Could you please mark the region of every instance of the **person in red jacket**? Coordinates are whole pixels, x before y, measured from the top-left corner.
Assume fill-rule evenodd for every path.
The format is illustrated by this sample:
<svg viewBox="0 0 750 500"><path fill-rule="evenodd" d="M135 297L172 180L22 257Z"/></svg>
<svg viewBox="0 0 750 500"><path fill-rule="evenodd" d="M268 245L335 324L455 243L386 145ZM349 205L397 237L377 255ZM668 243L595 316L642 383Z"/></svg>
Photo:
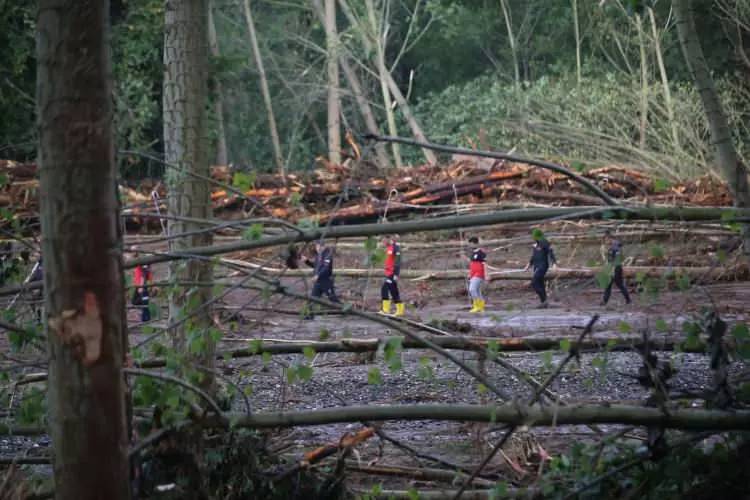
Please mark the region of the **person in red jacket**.
<svg viewBox="0 0 750 500"><path fill-rule="evenodd" d="M472 301L472 306L471 313L483 312L485 308L485 301L481 291L481 287L486 278L486 254L480 246L478 237L472 237L468 240L474 247L470 254L469 275L469 291Z"/></svg>
<svg viewBox="0 0 750 500"><path fill-rule="evenodd" d="M390 314L392 300L396 307L395 316L402 316L405 312L405 304L401 301L397 283L400 272L401 256L400 248L395 238L387 236L383 238L383 244L385 248L385 255L384 270L385 278L381 289L382 307L380 312L386 314Z"/></svg>
<svg viewBox="0 0 750 500"><path fill-rule="evenodd" d="M133 305L141 306L141 321L144 322L150 321L149 296L148 283L152 281L152 273L148 264L144 264L136 267L134 271L134 277L133 281L136 288L132 300Z"/></svg>

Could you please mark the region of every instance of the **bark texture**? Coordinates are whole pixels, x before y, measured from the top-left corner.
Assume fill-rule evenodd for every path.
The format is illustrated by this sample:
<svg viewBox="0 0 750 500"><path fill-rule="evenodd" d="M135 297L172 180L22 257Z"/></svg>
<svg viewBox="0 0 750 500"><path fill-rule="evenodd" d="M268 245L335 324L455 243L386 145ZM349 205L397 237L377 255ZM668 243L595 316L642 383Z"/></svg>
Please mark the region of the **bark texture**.
<svg viewBox="0 0 750 500"><path fill-rule="evenodd" d="M733 196L735 207L750 207L750 191L747 168L742 164L732 141L731 132L699 40L693 13L693 5L691 0L672 0L672 6L675 16L679 39L686 61L702 100L709 126L712 143L715 149L716 160ZM750 227L746 223L743 228L744 250L745 254L750 254Z"/></svg>
<svg viewBox="0 0 750 500"><path fill-rule="evenodd" d="M39 0L37 23L37 95L40 137L40 178L45 292L48 326L50 380L48 385L49 425L55 457L54 463L55 495L57 499L126 499L130 497L128 465L125 384L121 371L124 353L124 300L114 153L111 66L108 36L109 2Z"/></svg>
<svg viewBox="0 0 750 500"><path fill-rule="evenodd" d="M327 55L327 73L328 77L327 100L327 121L328 155L329 160L335 164L341 164L341 138L340 115L340 103L339 88L338 39L336 23L336 0L325 0L325 23Z"/></svg>
<svg viewBox="0 0 750 500"><path fill-rule="evenodd" d="M178 218L169 220L168 233L174 235L201 229L202 225L185 218L209 219L212 215L209 185L205 179L210 177L207 155L206 113L208 72L208 0L169 0L165 7L164 88L164 140L166 161L178 167L170 170L167 179L169 191L169 215ZM206 366L212 366L215 346L206 332L210 319L208 308L198 309L211 298L211 289L206 287L189 289L179 288L170 293L169 320L175 346L181 352L186 352L188 332L202 331L205 339L205 349L196 361ZM204 282L213 280L211 263L204 260L188 259L170 264L170 282ZM212 233L201 233L170 240L169 251L178 253L196 245L211 246ZM212 379L207 376L202 385L204 389L212 386Z"/></svg>
<svg viewBox="0 0 750 500"><path fill-rule="evenodd" d="M217 129L216 148L216 154L215 161L217 165L228 165L228 151L226 137L223 107L224 102L223 95L223 87L219 78L213 78L213 106ZM216 34L215 23L210 4L209 9L209 38L211 51L211 55L215 58L220 58L220 51Z"/></svg>

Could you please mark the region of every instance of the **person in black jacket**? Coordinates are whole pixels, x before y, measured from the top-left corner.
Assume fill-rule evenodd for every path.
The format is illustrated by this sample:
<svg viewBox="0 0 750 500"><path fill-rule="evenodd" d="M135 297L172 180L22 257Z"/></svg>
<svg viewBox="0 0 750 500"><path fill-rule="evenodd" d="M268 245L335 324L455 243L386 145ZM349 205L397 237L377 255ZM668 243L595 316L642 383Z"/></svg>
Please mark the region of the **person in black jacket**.
<svg viewBox="0 0 750 500"><path fill-rule="evenodd" d="M316 252L315 260L305 259L305 263L309 266L313 268L314 280L311 296L317 298L321 297L325 294L331 302L340 303L340 301L335 293L333 271L333 251L324 245L323 241L318 240L315 244Z"/></svg>
<svg viewBox="0 0 750 500"><path fill-rule="evenodd" d="M541 231L535 229L532 234L535 242L533 246L532 254L528 264L525 266L524 271L533 268L532 287L539 297L540 301L540 307L544 308L548 307L547 297L545 283L545 277L550 265L556 266L557 262L554 252L550 244Z"/></svg>
<svg viewBox="0 0 750 500"><path fill-rule="evenodd" d="M624 283L623 269L622 264L623 259L621 242L613 237L610 231L605 231L604 244L606 248L606 260L609 266L612 266L613 273L608 285L605 289L602 301L600 305L605 306L608 302L610 298L613 284L617 286L625 298L626 304L630 304L631 300L627 289Z"/></svg>

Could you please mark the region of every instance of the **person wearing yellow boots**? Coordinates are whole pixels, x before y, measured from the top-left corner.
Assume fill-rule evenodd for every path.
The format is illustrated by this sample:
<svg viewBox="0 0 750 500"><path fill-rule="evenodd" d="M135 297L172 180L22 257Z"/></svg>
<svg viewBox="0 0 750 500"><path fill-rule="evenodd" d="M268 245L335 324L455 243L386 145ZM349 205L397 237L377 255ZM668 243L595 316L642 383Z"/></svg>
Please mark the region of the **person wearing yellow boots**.
<svg viewBox="0 0 750 500"><path fill-rule="evenodd" d="M478 237L474 236L468 240L474 247L471 253L469 267L469 293L472 300L472 307L469 313L479 313L484 311L485 307L485 300L480 289L486 279L486 254L480 246Z"/></svg>
<svg viewBox="0 0 750 500"><path fill-rule="evenodd" d="M395 316L402 316L405 312L405 304L401 301L397 282L400 272L401 255L400 248L394 236L385 236L382 241L385 248L385 257L384 268L385 278L381 290L382 307L380 312L384 314L390 314L392 302L396 307Z"/></svg>

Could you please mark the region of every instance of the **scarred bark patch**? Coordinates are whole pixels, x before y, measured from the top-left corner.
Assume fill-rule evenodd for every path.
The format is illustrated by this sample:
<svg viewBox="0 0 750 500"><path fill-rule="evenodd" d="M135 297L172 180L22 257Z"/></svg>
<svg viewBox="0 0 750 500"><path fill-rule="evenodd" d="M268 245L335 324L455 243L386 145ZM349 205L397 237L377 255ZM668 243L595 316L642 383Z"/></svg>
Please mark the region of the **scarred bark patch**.
<svg viewBox="0 0 750 500"><path fill-rule="evenodd" d="M58 316L49 320L49 325L61 340L63 344L69 347L73 352L74 357L86 366L92 365L99 359L101 352L101 342L103 331L103 326L96 296L91 292L85 292L83 310L65 310Z"/></svg>

